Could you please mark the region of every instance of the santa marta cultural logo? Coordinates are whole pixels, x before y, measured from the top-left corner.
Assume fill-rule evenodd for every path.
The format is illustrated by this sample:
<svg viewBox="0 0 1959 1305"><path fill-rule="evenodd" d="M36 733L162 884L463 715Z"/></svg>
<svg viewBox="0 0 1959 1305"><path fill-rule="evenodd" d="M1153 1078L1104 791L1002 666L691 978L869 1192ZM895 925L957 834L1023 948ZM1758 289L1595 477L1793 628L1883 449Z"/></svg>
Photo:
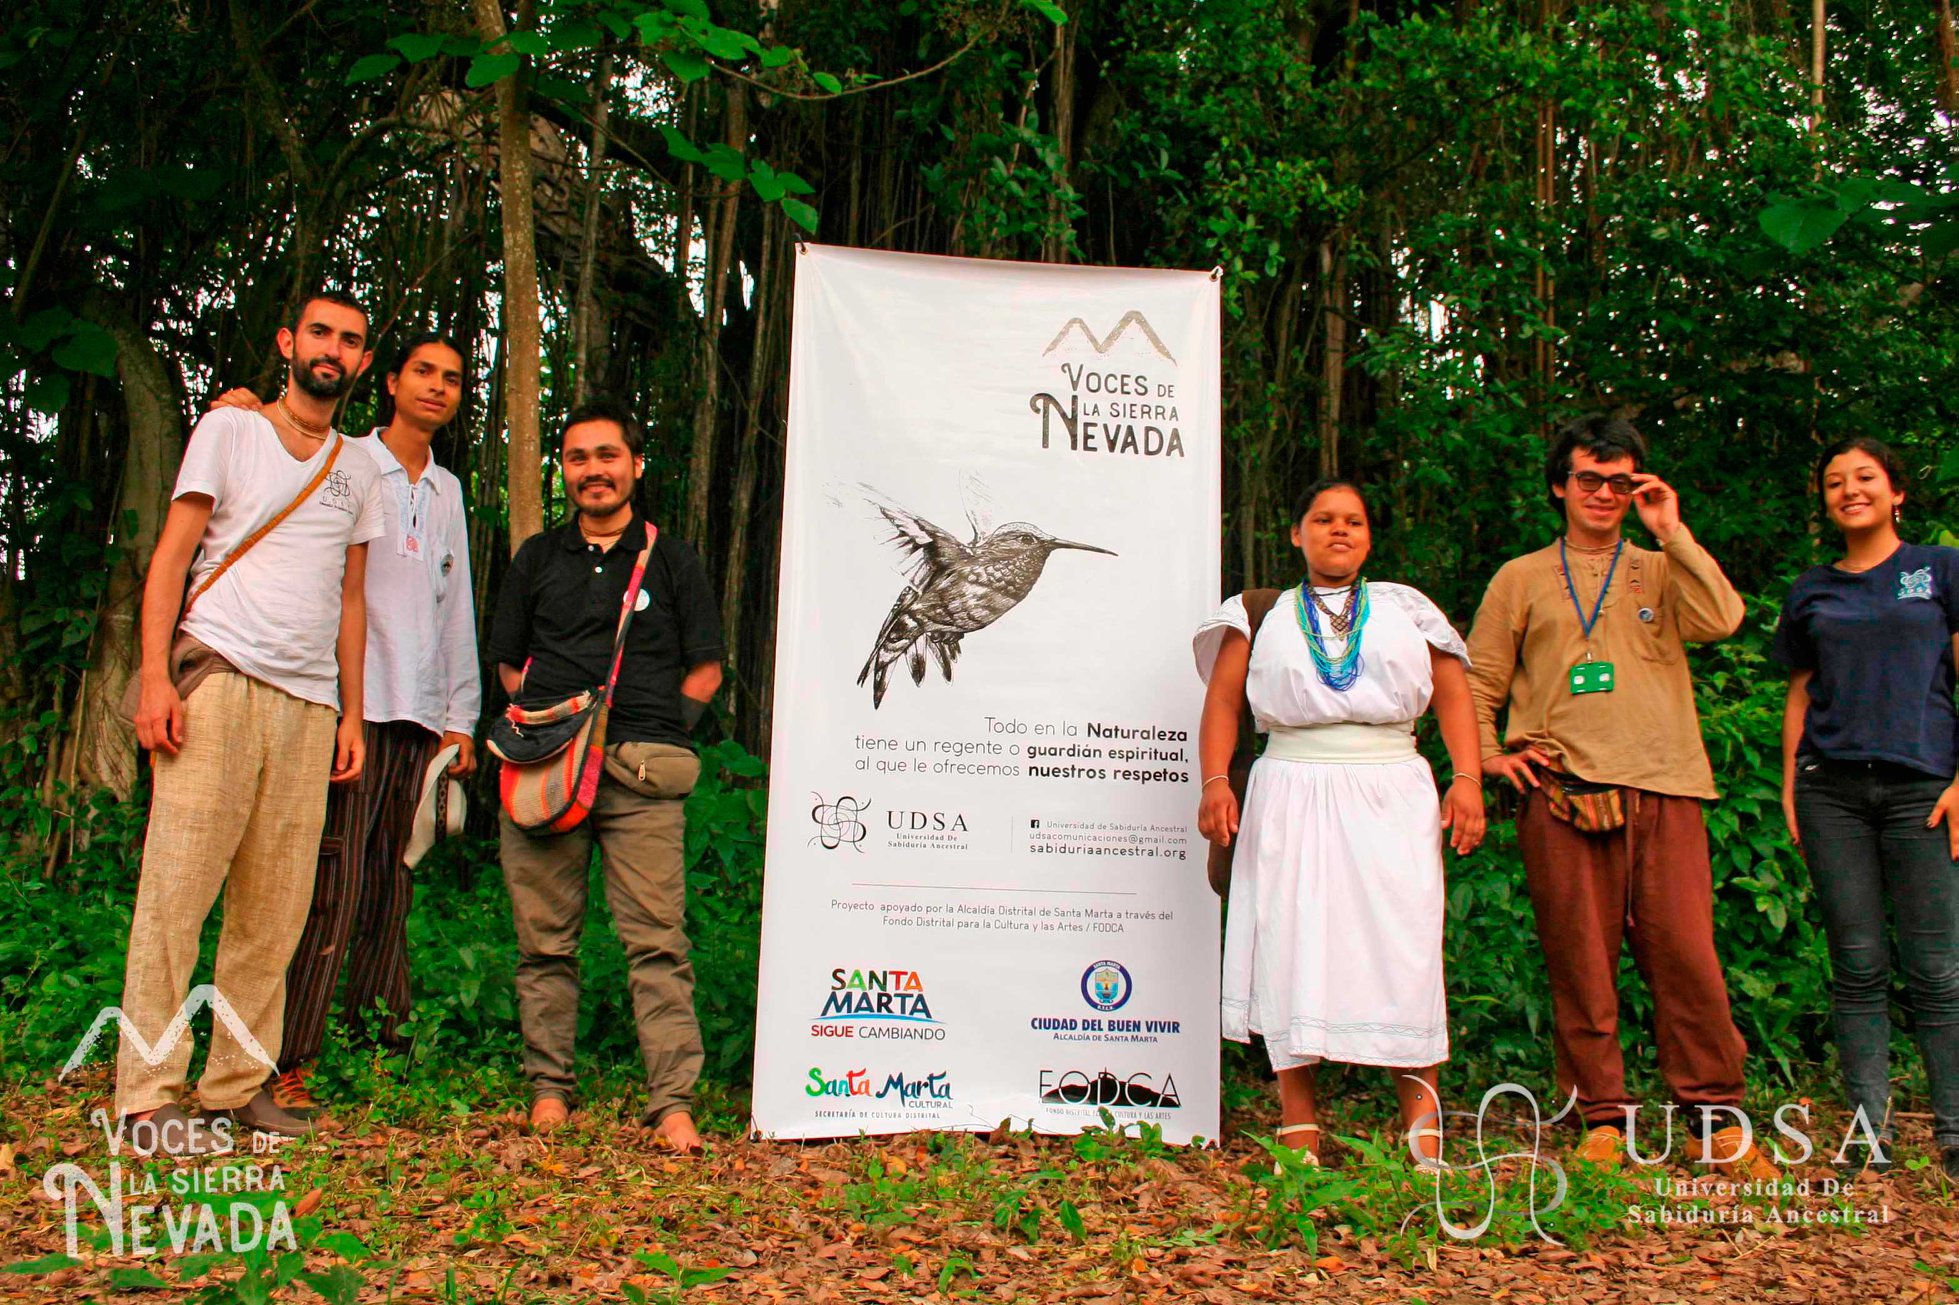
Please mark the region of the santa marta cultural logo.
<svg viewBox="0 0 1959 1305"><path fill-rule="evenodd" d="M810 841L832 851L846 845L862 853L861 845L868 833L868 827L861 818L871 805L869 800L846 795L839 797L834 803L826 801L821 795L812 793L811 818L819 830Z"/></svg>
<svg viewBox="0 0 1959 1305"><path fill-rule="evenodd" d="M1083 999L1094 1009L1103 1012L1115 1011L1127 1003L1133 991L1132 979L1125 967L1115 960L1099 960L1092 963L1083 973L1080 986Z"/></svg>
<svg viewBox="0 0 1959 1305"><path fill-rule="evenodd" d="M189 1139L147 1120L128 1122L99 1107L90 1114L90 1123L102 1131L111 1159L101 1177L69 1161L50 1166L41 1179L45 1198L63 1207L67 1255L79 1256L85 1200L103 1224L108 1254L137 1256L295 1251L300 1248L294 1213L284 1198L285 1178L280 1166L233 1159L233 1121L227 1116L176 1122L180 1133L195 1131L214 1145L218 1165L124 1171L122 1155L125 1145L141 1157L181 1147ZM85 1063L103 1033L113 1025L144 1064L162 1065L190 1035L190 1021L207 1006L237 1045L238 1053L270 1072L277 1067L226 998L212 984L194 986L152 1046L118 1006L102 1008L58 1075L64 1079ZM275 1150L289 1140L254 1132L251 1140L254 1153ZM101 1246L103 1233L91 1233L90 1242Z"/></svg>

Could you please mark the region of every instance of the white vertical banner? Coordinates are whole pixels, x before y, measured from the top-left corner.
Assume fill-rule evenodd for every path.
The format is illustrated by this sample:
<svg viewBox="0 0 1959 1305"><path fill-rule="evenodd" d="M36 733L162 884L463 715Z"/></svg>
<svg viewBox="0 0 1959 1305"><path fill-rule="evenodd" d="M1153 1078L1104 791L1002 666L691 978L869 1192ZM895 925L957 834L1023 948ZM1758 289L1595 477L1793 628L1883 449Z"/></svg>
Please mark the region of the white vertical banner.
<svg viewBox="0 0 1959 1305"><path fill-rule="evenodd" d="M1219 1126L1218 906L1207 885L1195 811L1201 783L1195 742L1203 694L1189 652L1192 629L1219 599L1219 285L1209 274L965 260L808 245L797 254L767 851L753 1108L756 1129L784 1139L1013 1126L1068 1133L1112 1118L1158 1125L1166 1139L1216 1138Z"/></svg>

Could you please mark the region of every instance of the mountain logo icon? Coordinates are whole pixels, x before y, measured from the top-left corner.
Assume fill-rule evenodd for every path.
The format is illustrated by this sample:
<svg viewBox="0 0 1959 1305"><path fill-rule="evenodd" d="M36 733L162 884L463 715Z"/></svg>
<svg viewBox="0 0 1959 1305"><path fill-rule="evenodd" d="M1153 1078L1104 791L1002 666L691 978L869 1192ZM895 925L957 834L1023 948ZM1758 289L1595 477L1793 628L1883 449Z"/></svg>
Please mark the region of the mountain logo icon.
<svg viewBox="0 0 1959 1305"><path fill-rule="evenodd" d="M107 1006L100 1011L60 1072L59 1078L65 1078L86 1061L102 1033L113 1023L128 1040L147 1065L155 1066L163 1062L189 1034L189 1022L208 1005L214 1018L225 1026L245 1054L269 1071L276 1071L276 1062L267 1053L226 998L211 983L193 986L153 1048L143 1037L119 1006Z"/></svg>
<svg viewBox="0 0 1959 1305"><path fill-rule="evenodd" d="M1061 329L1043 352L1043 356L1053 353L1074 335L1079 334L1099 355L1107 355L1132 326L1139 330L1156 353L1174 365L1176 360L1163 341L1140 311L1132 309L1123 315L1106 337L1099 338L1081 317L1071 318Z"/></svg>

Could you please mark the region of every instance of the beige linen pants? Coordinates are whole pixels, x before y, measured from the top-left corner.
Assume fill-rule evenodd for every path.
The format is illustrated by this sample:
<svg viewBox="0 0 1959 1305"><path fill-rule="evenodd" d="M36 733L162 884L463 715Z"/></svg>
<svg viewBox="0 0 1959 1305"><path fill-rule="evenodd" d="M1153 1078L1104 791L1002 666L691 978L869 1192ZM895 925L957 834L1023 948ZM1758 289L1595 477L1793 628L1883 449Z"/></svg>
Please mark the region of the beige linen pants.
<svg viewBox="0 0 1959 1305"><path fill-rule="evenodd" d="M223 922L216 955L211 1048L198 1091L205 1110L235 1109L252 1099L274 1067L282 1042L286 969L307 920L335 743L336 713L238 673L216 673L197 685L185 706L185 743L176 757L156 753L151 807L126 965L123 1014L150 1049L147 1056L124 1034L117 1065L117 1111L126 1115L173 1102L184 1087L192 1050L187 1030L171 1030L188 993L206 917L223 890ZM234 1030L233 1018L258 1046L249 1049Z"/></svg>

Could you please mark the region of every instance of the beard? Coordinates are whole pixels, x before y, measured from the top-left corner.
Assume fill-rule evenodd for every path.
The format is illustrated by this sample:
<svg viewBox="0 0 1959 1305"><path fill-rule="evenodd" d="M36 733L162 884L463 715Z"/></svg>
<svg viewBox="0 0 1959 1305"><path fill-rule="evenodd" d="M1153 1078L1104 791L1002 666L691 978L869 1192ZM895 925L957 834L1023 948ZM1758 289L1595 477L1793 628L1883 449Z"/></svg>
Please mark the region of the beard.
<svg viewBox="0 0 1959 1305"><path fill-rule="evenodd" d="M354 378L350 372L342 371L329 379L316 373L315 365L322 360L316 359L302 365L296 364L291 368L291 382L308 395L321 399L338 399L350 389Z"/></svg>
<svg viewBox="0 0 1959 1305"><path fill-rule="evenodd" d="M621 481L616 478L598 478L588 477L574 489L574 498L577 509L582 515L593 516L609 515L632 501L636 480ZM588 494L600 496L602 501L594 501L588 498Z"/></svg>

